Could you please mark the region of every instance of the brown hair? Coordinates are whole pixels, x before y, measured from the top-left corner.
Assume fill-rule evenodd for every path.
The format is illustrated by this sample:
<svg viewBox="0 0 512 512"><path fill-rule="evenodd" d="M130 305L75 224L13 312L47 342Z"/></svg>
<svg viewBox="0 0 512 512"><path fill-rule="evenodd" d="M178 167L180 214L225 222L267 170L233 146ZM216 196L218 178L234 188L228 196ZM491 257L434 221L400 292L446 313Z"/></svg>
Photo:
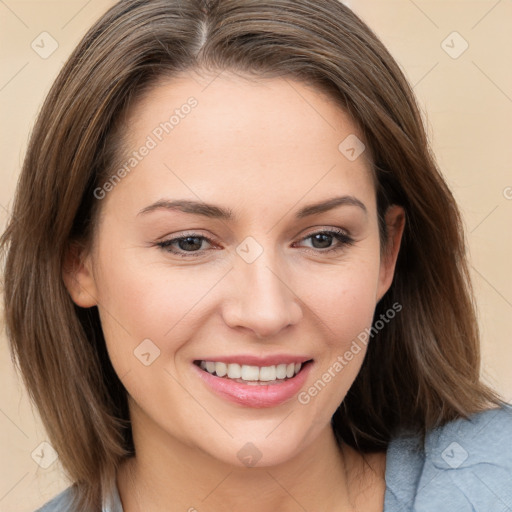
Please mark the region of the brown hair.
<svg viewBox="0 0 512 512"><path fill-rule="evenodd" d="M386 240L383 216L389 204L403 205L407 219L394 281L376 308L375 319L398 303L403 307L399 315L372 338L361 371L331 421L337 437L362 452L383 450L401 428L411 428L423 435L429 429L500 403L498 395L479 381L479 337L466 258L464 236L459 212L433 158L413 93L400 69L378 38L355 14L337 0L223 0L204 2L197 0L125 0L116 4L88 31L59 74L39 114L21 172L10 222L0 242L6 254L4 277L6 326L15 360L64 468L75 483L78 510L98 510L122 459L134 452L125 390L108 359L97 308L82 309L74 304L62 280L63 264L71 242L90 243L100 205L93 193L112 173L119 148L120 121L130 105L161 78L191 69L230 70L259 77L285 77L298 80L329 93L361 128L374 165L382 242Z"/></svg>

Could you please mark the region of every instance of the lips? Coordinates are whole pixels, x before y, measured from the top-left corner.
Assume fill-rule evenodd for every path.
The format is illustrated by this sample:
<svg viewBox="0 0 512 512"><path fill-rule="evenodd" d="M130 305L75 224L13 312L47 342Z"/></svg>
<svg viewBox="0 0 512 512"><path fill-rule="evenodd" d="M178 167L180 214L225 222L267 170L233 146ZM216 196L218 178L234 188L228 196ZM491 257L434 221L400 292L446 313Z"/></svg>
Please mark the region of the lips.
<svg viewBox="0 0 512 512"><path fill-rule="evenodd" d="M289 400L298 392L305 382L313 364L313 359L300 356L282 356L262 357L250 356L211 357L203 360L196 360L192 366L207 388L222 398L240 405L256 408L271 407L279 405ZM216 374L219 368L221 377ZM287 373L282 373L285 368Z"/></svg>

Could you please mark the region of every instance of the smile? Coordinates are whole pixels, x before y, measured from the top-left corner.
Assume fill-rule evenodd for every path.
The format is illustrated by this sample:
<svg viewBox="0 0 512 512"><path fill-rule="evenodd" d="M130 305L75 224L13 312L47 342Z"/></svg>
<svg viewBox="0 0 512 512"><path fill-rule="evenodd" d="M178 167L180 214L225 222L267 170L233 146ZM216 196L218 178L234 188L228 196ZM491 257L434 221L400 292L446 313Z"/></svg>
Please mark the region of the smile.
<svg viewBox="0 0 512 512"><path fill-rule="evenodd" d="M261 366L224 361L196 360L192 366L200 379L208 389L220 398L244 407L259 408L275 407L291 400L300 390L304 385L313 365L313 359L302 358L302 362L282 362L278 364Z"/></svg>
<svg viewBox="0 0 512 512"><path fill-rule="evenodd" d="M294 363L264 366L242 365L235 363L218 362L208 361L199 361L199 366L210 374L231 379L240 382L252 383L263 382L268 383L286 380L293 377L298 374L302 366L302 363Z"/></svg>

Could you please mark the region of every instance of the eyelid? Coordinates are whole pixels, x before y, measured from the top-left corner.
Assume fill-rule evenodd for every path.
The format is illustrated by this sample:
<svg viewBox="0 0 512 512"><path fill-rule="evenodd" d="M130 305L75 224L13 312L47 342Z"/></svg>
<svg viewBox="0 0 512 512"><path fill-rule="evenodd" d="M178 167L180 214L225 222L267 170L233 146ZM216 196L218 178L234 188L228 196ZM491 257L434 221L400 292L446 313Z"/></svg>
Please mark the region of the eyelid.
<svg viewBox="0 0 512 512"><path fill-rule="evenodd" d="M312 227L312 231L307 231L305 235L302 235L301 240L307 238L316 234L325 233L336 232L334 233L342 234L347 236L351 236L349 231L346 229L334 226L322 226L313 228Z"/></svg>
<svg viewBox="0 0 512 512"><path fill-rule="evenodd" d="M311 252L316 255L320 255L332 252L339 252L345 248L354 244L355 241L347 230L336 227L325 227L321 228L317 228L301 237L297 242L302 242L316 235L325 234L332 236L337 242L337 246L320 249L310 248L306 248L307 252ZM197 238L213 246L218 245L213 238L194 231L190 231L181 234L172 238L160 241L153 244L159 247L166 252L186 258L194 258L202 256L208 249L204 249L197 251L192 251L174 250L168 249L173 244L189 237L193 238Z"/></svg>
<svg viewBox="0 0 512 512"><path fill-rule="evenodd" d="M337 239L341 247L335 247L324 249L310 249L314 252L318 254L326 253L330 251L341 251L344 247L353 245L355 242L355 240L350 234L347 230L335 227L329 227L327 228L323 228L317 229L303 236L299 241L303 241L312 237L319 234L327 234L332 236Z"/></svg>
<svg viewBox="0 0 512 512"><path fill-rule="evenodd" d="M153 245L157 246L169 253L181 256L188 257L196 257L201 255L205 252L204 250L187 252L175 251L166 248L172 246L172 244L181 240L189 237L198 238L205 241L213 246L217 245L213 238L194 231L185 232L177 236L173 236L172 238L165 239L155 242Z"/></svg>

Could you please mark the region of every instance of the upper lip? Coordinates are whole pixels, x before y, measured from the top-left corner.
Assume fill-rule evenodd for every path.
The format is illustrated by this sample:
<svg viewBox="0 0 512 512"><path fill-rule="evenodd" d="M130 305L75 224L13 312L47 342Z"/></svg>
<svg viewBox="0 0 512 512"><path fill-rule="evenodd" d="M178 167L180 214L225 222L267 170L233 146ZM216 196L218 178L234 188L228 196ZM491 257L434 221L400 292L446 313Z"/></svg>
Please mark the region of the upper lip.
<svg viewBox="0 0 512 512"><path fill-rule="evenodd" d="M299 355L293 355L279 354L264 356L260 356L245 354L246 355L212 356L194 360L197 361L201 361L220 362L243 365L263 367L283 364L300 363L304 363L312 359L311 357Z"/></svg>

